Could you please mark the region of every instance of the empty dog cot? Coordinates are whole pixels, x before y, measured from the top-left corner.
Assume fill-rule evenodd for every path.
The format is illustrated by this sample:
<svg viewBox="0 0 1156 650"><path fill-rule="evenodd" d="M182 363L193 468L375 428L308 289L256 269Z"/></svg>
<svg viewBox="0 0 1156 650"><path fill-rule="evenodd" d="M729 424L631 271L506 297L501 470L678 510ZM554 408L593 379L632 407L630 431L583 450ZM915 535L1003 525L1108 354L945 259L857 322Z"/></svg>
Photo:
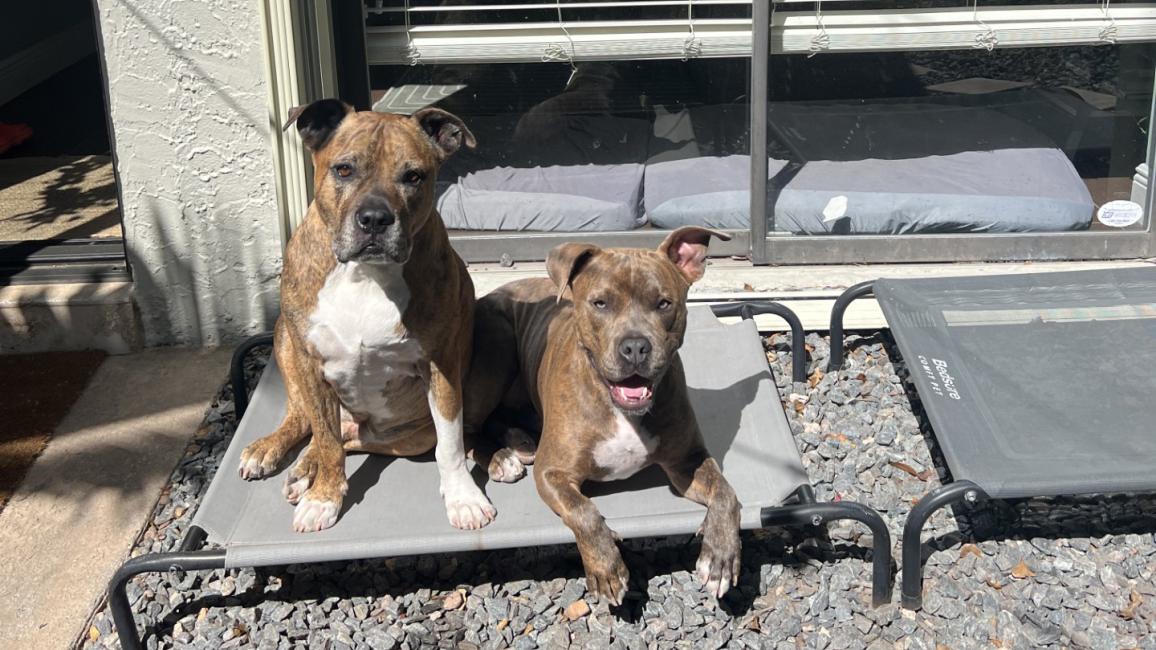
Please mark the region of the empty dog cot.
<svg viewBox="0 0 1156 650"><path fill-rule="evenodd" d="M293 510L281 494L282 480L243 481L235 470L244 446L273 430L281 422L286 402L285 388L274 360L270 360L250 400L246 396L242 365L249 350L272 341L268 334L243 343L234 356L233 376L239 426L178 550L130 558L118 571L110 584L109 601L123 648L140 648L140 632L126 596L127 583L136 575L147 572L264 566L573 543L573 534L540 500L530 476L512 484L487 484L483 487L499 512L496 520L481 530L456 530L448 524L438 489L438 472L431 456L407 459L351 454L345 459L349 488L342 514L335 527L316 533L294 533L291 526ZM871 509L853 502L818 503L804 470L752 317L763 312L781 314L792 323L796 365L805 363L798 319L779 304L750 302L690 307L685 342L680 351L690 398L706 442L742 504L741 523L744 529L789 525L818 526L834 520L858 520L872 530L872 589L874 605L889 601L891 572L890 535L881 517ZM698 529L706 509L674 494L663 473L654 466L625 481L599 484L587 490L611 527L623 538L691 534ZM723 325L711 311L744 319Z"/></svg>
<svg viewBox="0 0 1156 650"><path fill-rule="evenodd" d="M830 372L843 366L843 312L854 299L873 293L882 309L952 478L922 498L912 509L905 524L902 541L902 604L917 610L922 604L921 530L935 511L952 504L976 505L987 500L1156 491L1156 436L1152 426L1156 415L1156 268L1142 268L931 279L882 279L853 286L841 295L832 310Z"/></svg>

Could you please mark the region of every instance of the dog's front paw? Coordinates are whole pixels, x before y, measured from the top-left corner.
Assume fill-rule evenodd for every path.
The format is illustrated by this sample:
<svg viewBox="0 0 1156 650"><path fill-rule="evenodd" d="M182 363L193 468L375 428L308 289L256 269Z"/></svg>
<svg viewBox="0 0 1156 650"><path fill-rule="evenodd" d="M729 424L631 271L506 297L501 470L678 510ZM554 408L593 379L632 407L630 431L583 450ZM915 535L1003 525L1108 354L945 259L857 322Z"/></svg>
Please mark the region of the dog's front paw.
<svg viewBox="0 0 1156 650"><path fill-rule="evenodd" d="M708 594L720 599L738 580L741 558L741 542L737 526L708 525L705 530L701 551L696 564L696 573Z"/></svg>
<svg viewBox="0 0 1156 650"><path fill-rule="evenodd" d="M476 485L468 479L449 483L443 482L441 491L444 499L448 518L451 525L460 529L472 530L479 529L489 524L496 516L496 509Z"/></svg>
<svg viewBox="0 0 1156 650"><path fill-rule="evenodd" d="M503 448L494 453L488 467L488 474L490 479L495 482L512 483L524 477L527 469L514 450L507 448Z"/></svg>
<svg viewBox="0 0 1156 650"><path fill-rule="evenodd" d="M321 498L310 490L306 490L301 496L295 507L293 522L293 527L296 532L317 532L331 527L336 523L341 504L341 499L334 500Z"/></svg>
<svg viewBox="0 0 1156 650"><path fill-rule="evenodd" d="M620 606L625 596L629 579L629 574L618 548L611 542L595 554L583 554L583 562L585 566L587 589L592 593L607 600L611 605ZM596 555L587 559L586 555Z"/></svg>
<svg viewBox="0 0 1156 650"><path fill-rule="evenodd" d="M247 446L242 452L239 464L239 475L246 480L260 479L270 475L275 472L281 460L283 453L280 447L268 437L257 440Z"/></svg>

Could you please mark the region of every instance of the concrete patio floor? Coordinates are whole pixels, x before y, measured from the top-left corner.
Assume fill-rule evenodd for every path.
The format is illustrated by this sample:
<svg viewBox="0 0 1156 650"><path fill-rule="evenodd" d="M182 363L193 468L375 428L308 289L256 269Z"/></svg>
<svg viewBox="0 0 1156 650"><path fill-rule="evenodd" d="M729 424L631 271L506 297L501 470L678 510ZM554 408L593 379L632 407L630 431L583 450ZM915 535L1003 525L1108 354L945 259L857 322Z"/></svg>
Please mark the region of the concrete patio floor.
<svg viewBox="0 0 1156 650"><path fill-rule="evenodd" d="M229 350L153 350L107 359L54 434L43 454L38 458L0 516L0 648L65 648L78 638L89 612L102 597L110 576L127 555L177 460L202 420L208 404L227 375Z"/></svg>

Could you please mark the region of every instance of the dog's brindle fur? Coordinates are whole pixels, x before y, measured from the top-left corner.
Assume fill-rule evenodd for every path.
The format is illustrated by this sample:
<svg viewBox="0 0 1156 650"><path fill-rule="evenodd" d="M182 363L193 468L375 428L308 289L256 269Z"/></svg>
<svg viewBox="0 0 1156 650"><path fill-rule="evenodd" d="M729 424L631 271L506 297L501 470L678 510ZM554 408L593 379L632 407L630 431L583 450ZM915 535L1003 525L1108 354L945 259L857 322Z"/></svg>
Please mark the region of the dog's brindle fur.
<svg viewBox="0 0 1156 650"><path fill-rule="evenodd" d="M531 404L542 416L541 438L534 463L534 476L540 496L574 533L587 575L588 588L619 605L629 577L613 534L591 500L580 492L584 481L620 479L650 464L659 464L680 494L707 507L698 573L710 593L720 597L737 580L740 559L739 502L714 459L707 452L687 394L681 363L676 355L686 328L686 301L690 284L702 276L708 238L724 234L692 227L673 232L656 251L632 249L602 249L586 244L564 244L549 254L549 278L515 281L480 299L476 311L474 370L466 383L466 429L478 430L495 411L512 412ZM627 412L611 399L607 381L620 381L632 372L653 379L653 405L641 413ZM647 363L624 369L618 344L626 337L645 336L653 346ZM479 446L474 457L499 473L512 456L502 449L489 460L487 451Z"/></svg>
<svg viewBox="0 0 1156 650"><path fill-rule="evenodd" d="M278 430L243 450L241 476L256 478L272 473L290 449L312 432L312 440L288 473L285 494L296 507L293 527L299 531L321 530L334 524L347 486L343 463L346 450L411 457L434 448L450 523L461 528L483 527L496 513L466 471L463 446L461 382L468 367L472 337L474 290L463 263L451 248L443 222L434 207L434 183L440 163L461 146L474 147L474 138L458 118L438 109L424 109L411 117L356 111L335 100L323 100L295 112L291 117L314 156L314 202L287 246L281 280L281 315L275 327L274 352L288 392L287 413ZM388 224L376 232L357 225L361 214L376 215ZM327 290L332 298L330 304L318 299Z"/></svg>

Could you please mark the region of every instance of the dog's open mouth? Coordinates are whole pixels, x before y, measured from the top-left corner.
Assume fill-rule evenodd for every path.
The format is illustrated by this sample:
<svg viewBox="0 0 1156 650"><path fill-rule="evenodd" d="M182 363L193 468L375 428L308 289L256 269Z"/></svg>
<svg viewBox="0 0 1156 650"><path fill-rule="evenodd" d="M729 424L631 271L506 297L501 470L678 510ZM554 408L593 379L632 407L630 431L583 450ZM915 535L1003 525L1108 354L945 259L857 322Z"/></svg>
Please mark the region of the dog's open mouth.
<svg viewBox="0 0 1156 650"><path fill-rule="evenodd" d="M613 402L622 409L632 411L642 410L649 407L653 399L653 384L651 380L638 375L634 375L620 381L607 381Z"/></svg>
<svg viewBox="0 0 1156 650"><path fill-rule="evenodd" d="M339 261L355 261L375 263L403 263L408 260L409 253L408 249L397 253L397 247L377 239L368 239L359 247L349 252L344 259L339 256Z"/></svg>

